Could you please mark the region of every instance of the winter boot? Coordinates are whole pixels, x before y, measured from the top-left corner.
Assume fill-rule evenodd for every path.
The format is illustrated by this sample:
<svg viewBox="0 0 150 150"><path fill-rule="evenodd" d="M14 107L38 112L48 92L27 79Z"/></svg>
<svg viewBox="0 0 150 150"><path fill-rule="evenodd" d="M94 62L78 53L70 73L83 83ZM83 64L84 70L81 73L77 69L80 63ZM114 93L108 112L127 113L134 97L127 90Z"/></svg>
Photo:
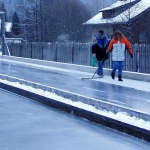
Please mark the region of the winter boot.
<svg viewBox="0 0 150 150"><path fill-rule="evenodd" d="M118 76L118 81L123 81L122 78L122 76Z"/></svg>
<svg viewBox="0 0 150 150"><path fill-rule="evenodd" d="M114 81L115 77L115 73L112 72L111 75L111 76Z"/></svg>

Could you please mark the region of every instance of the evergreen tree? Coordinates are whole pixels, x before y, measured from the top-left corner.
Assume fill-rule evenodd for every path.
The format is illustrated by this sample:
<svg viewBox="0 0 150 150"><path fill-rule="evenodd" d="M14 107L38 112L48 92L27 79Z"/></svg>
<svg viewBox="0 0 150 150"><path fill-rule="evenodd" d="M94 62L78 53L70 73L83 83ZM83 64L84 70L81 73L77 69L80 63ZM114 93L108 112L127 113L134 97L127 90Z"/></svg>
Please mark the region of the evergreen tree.
<svg viewBox="0 0 150 150"><path fill-rule="evenodd" d="M19 36L20 34L20 23L18 15L15 11L14 13L12 23L12 32L14 36Z"/></svg>

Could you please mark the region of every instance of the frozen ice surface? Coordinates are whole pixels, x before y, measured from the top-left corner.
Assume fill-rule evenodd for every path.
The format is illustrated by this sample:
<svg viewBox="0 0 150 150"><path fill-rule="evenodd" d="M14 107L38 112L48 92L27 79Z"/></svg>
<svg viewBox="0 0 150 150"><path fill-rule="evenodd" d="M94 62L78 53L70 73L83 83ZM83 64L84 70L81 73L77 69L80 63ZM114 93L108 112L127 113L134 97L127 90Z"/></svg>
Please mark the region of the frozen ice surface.
<svg viewBox="0 0 150 150"><path fill-rule="evenodd" d="M150 143L144 141L105 127L96 124L89 121L55 109L40 104L25 98L8 92L0 89L0 106L1 104L0 113L0 150L61 150L113 150L117 150L121 148L121 150L148 150L150 146Z"/></svg>

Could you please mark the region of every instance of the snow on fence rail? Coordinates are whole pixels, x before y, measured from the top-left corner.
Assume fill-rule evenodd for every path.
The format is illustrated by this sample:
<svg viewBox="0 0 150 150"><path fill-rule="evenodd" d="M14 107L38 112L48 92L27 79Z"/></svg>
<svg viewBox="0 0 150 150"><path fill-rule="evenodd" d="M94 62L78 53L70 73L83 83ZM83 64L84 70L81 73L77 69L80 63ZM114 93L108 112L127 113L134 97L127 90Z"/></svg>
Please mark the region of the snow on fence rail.
<svg viewBox="0 0 150 150"><path fill-rule="evenodd" d="M86 65L90 66L91 58L92 58L91 49L92 43L9 43L10 54L13 56L30 58L37 59L52 61L67 63L77 64L82 65ZM124 70L129 71L144 73L150 73L150 45L141 45L135 44L134 46L133 44L134 56L132 60L126 51L126 53ZM112 57L110 52L109 59L105 61L105 68L112 68Z"/></svg>

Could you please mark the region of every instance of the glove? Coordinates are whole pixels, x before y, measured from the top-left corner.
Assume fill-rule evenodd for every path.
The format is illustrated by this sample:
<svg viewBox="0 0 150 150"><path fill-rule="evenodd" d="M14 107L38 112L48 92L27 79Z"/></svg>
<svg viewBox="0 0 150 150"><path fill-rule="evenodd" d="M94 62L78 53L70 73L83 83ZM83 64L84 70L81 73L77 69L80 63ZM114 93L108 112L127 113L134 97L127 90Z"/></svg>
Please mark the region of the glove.
<svg viewBox="0 0 150 150"><path fill-rule="evenodd" d="M133 54L130 54L130 57L133 58Z"/></svg>
<svg viewBox="0 0 150 150"><path fill-rule="evenodd" d="M109 57L109 53L105 53L104 60L108 59Z"/></svg>

